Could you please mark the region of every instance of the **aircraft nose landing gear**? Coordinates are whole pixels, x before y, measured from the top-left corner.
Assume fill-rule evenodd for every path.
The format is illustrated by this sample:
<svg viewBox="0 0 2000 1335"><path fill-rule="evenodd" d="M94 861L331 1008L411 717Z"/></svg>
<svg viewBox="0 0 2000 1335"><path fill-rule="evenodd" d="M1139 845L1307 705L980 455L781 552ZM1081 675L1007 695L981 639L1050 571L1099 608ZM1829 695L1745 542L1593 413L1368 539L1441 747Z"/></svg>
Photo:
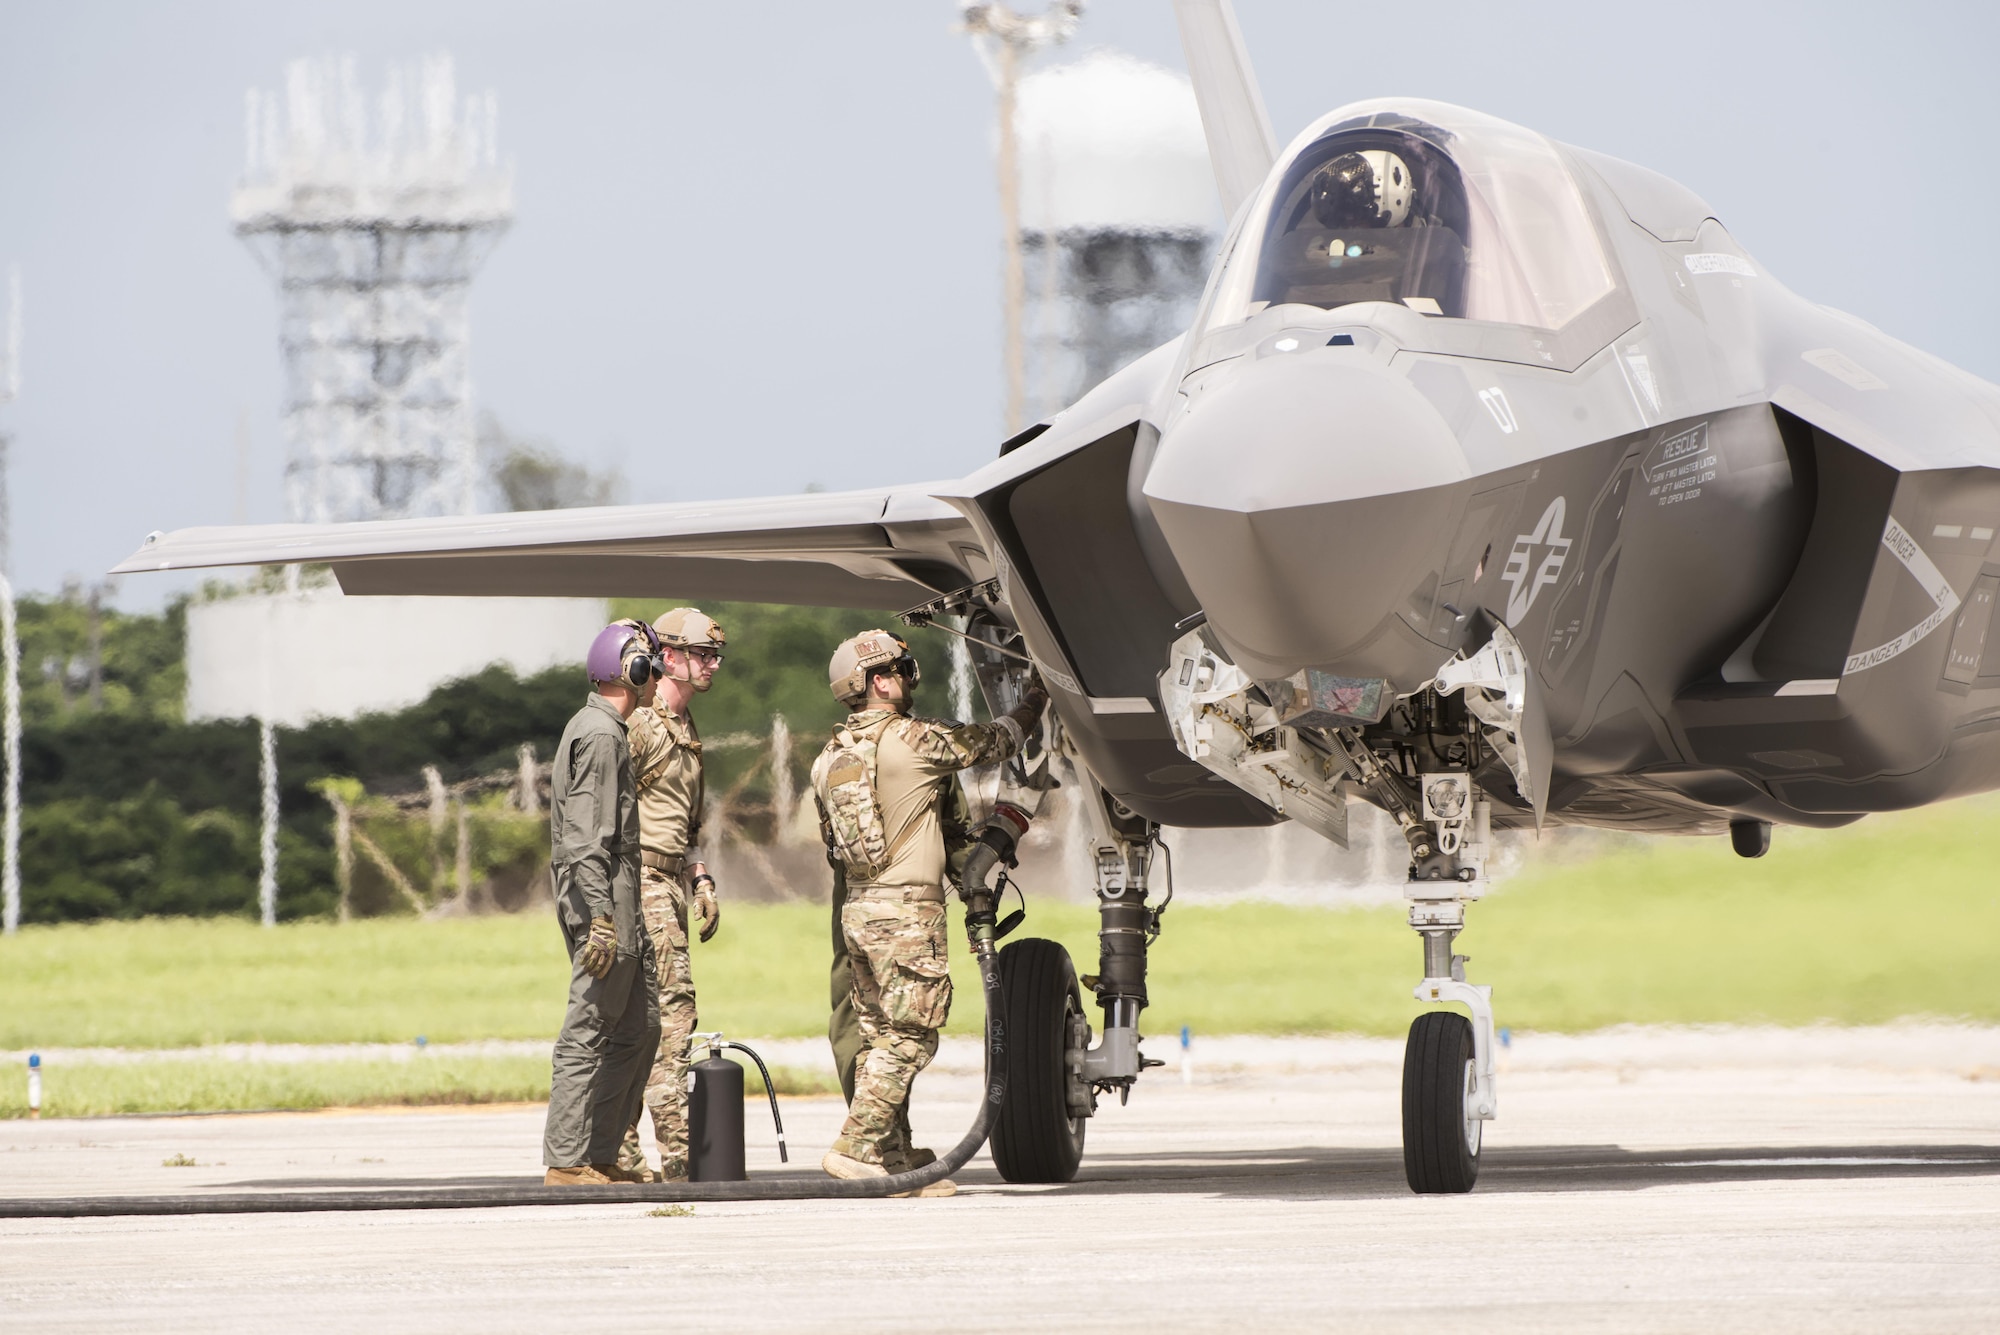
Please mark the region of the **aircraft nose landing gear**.
<svg viewBox="0 0 2000 1335"><path fill-rule="evenodd" d="M1412 1190L1422 1194L1466 1193L1472 1189L1478 1176L1484 1122L1497 1114L1494 1062L1495 1033L1490 986L1468 984L1464 969L1468 957L1452 953L1455 939L1464 926L1466 904L1483 896L1490 837L1490 805L1475 798L1469 775L1459 773L1427 774L1420 779L1423 822L1432 835L1433 857L1413 862L1405 890L1411 927L1423 937L1425 975L1413 994L1421 1003L1465 1005L1472 1018L1445 1011L1429 1011L1413 1021L1406 1046L1402 1095L1405 1176Z"/></svg>
<svg viewBox="0 0 2000 1335"><path fill-rule="evenodd" d="M1468 904L1484 895L1490 850L1492 809L1480 786L1504 766L1524 804L1540 819L1550 766L1548 731L1526 655L1506 627L1494 624L1484 648L1449 660L1421 690L1397 697L1384 680L1349 680L1310 667L1282 681L1252 681L1196 630L1175 643L1169 670L1160 676L1162 705L1181 751L1261 801L1346 847L1348 800L1357 791L1392 818L1408 846L1409 923L1424 940L1425 971L1414 996L1431 1005L1463 1005L1471 1016L1433 1010L1411 1026L1404 1068L1403 1125L1407 1179L1418 1193L1467 1193L1477 1180L1485 1121L1496 1116L1495 1032L1489 987L1466 983L1463 957L1451 952ZM1143 939L1145 872L1158 832L1135 820L1120 825L1120 807L1100 791L1097 821L1105 977L1096 990L1107 1011L1105 1042L1085 1055L1094 1088L1126 1090L1138 1072L1136 1020L1145 1002L1142 950L1133 956L1125 943ZM1137 962L1137 970L1113 979L1112 966Z"/></svg>
<svg viewBox="0 0 2000 1335"><path fill-rule="evenodd" d="M1426 976L1414 991L1419 1002L1463 1004L1471 1013L1471 1020L1452 1011L1431 1011L1417 1017L1410 1029L1405 1054L1402 1094L1403 1141L1406 1178L1412 1190L1421 1194L1465 1193L1473 1189L1479 1170L1483 1123L1498 1113L1494 1071L1495 1034L1490 986L1468 984L1464 974L1465 956L1452 954L1452 943L1463 925L1465 902L1477 896L1476 882L1412 882L1406 886L1411 926L1423 935Z"/></svg>
<svg viewBox="0 0 2000 1335"><path fill-rule="evenodd" d="M1463 970L1467 958L1451 950L1465 922L1465 905L1483 896L1491 841L1491 811L1466 770L1425 771L1415 776L1415 794L1389 774L1360 740L1343 736L1340 740L1356 778L1378 797L1402 827L1412 857L1404 892L1409 904L1409 924L1424 940L1424 977L1413 993L1421 1003L1464 1005L1472 1019L1442 1010L1420 1015L1411 1026L1405 1057L1402 1097L1406 1177L1412 1190L1424 1194L1470 1192L1478 1175L1483 1127L1497 1112L1494 1064L1495 1031L1489 986L1468 984Z"/></svg>

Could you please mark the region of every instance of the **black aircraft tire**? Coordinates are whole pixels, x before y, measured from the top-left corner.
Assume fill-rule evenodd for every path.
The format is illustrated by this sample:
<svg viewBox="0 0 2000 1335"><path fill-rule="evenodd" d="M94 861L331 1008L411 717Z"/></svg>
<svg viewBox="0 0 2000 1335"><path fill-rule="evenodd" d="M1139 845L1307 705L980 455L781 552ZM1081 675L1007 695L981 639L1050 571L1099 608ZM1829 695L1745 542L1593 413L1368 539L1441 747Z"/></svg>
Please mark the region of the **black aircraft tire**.
<svg viewBox="0 0 2000 1335"><path fill-rule="evenodd" d="M1456 1012L1436 1011L1420 1015L1411 1026L1407 1042L1402 1089L1403 1142L1406 1176L1410 1189L1419 1194L1463 1194L1472 1190L1478 1175L1483 1124L1467 1118L1468 1083L1475 1052L1471 1023Z"/></svg>
<svg viewBox="0 0 2000 1335"><path fill-rule="evenodd" d="M1079 988L1070 956L1059 943L1031 937L1006 946L998 956L1005 1009L1007 1080L1004 1098L988 1140L995 1165L1003 1180L1014 1183L1061 1183L1073 1180L1083 1155L1087 1119L1069 1116L1065 1059L1071 1016L1083 1012Z"/></svg>

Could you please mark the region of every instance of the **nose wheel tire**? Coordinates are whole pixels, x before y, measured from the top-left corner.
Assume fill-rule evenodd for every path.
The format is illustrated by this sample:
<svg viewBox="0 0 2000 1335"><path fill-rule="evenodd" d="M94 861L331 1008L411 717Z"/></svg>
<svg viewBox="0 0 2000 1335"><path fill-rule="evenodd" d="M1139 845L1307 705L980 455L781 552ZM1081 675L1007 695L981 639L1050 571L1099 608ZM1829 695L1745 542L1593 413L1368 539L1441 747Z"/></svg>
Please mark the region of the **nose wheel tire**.
<svg viewBox="0 0 2000 1335"><path fill-rule="evenodd" d="M1407 1181L1413 1191L1424 1195L1471 1192L1478 1175L1483 1121L1473 1115L1472 1098L1475 1069L1473 1030L1467 1018L1454 1012L1434 1011L1419 1016L1409 1030L1403 1074L1402 1104L1404 1157Z"/></svg>
<svg viewBox="0 0 2000 1335"><path fill-rule="evenodd" d="M989 1147L1002 1179L1016 1183L1056 1183L1072 1181L1081 1162L1088 1118L1070 1115L1068 1047L1084 1029L1071 1021L1084 1014L1076 974L1067 951L1057 942L1029 937L1001 949L998 959L1005 1010L1007 1078L1005 1096L990 1134Z"/></svg>

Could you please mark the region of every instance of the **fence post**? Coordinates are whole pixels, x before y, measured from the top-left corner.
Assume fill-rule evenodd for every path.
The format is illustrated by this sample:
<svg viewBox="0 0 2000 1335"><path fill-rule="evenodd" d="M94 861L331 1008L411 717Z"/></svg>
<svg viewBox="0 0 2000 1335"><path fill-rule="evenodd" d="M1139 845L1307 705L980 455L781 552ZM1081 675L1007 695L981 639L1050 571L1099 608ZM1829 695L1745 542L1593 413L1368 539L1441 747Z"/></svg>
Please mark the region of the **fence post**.
<svg viewBox="0 0 2000 1335"><path fill-rule="evenodd" d="M791 735L787 721L782 714L773 714L771 729L771 755L773 823L770 842L777 844L783 841L790 827L796 801L796 791L794 781Z"/></svg>
<svg viewBox="0 0 2000 1335"><path fill-rule="evenodd" d="M334 811L335 821L336 882L339 893L337 920L344 923L350 920L351 912L350 906L353 870L352 816L349 806L329 785L321 790Z"/></svg>
<svg viewBox="0 0 2000 1335"><path fill-rule="evenodd" d="M456 896L466 907L470 908L471 870L471 850L469 813L464 797L460 796L456 802L456 852L454 869Z"/></svg>
<svg viewBox="0 0 2000 1335"><path fill-rule="evenodd" d="M539 773L535 749L531 743L522 743L517 753L519 772L517 799L520 810L526 814L537 814L540 810L538 793Z"/></svg>
<svg viewBox="0 0 2000 1335"><path fill-rule="evenodd" d="M267 716L260 720L260 749L262 788L261 864L259 885L261 921L266 928L276 924L279 799L276 750L276 730Z"/></svg>

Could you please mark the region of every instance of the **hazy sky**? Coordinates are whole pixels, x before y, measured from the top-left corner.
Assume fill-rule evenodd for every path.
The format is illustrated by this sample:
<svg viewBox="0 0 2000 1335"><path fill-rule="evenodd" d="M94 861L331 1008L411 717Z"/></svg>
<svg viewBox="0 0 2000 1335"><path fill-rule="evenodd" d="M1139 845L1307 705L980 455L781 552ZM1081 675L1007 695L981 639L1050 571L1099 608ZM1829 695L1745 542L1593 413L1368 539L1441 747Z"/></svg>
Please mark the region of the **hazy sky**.
<svg viewBox="0 0 2000 1335"><path fill-rule="evenodd" d="M236 421L247 415L252 446L251 519L282 520L275 292L225 216L242 157L244 89L280 87L289 58L352 52L370 88L388 65L444 49L456 55L461 91L498 93L501 153L515 164L518 218L472 289L475 393L509 427L626 473L634 500L696 499L951 476L989 459L1000 434L997 220L989 150L992 93L946 0L542 4L408 0L183 0L170 4L0 0L0 263L19 262L28 299L23 398L0 409L0 429L13 433L13 562L23 588L52 591L67 574L93 578L156 528L231 521L237 504ZM1465 104L1672 175L1705 196L1737 238L1781 281L1991 379L2000 379L1995 129L2000 129L2000 9L1982 3L1539 3L1237 0L1241 20L1281 142L1323 111L1355 98L1405 93ZM1074 47L1110 45L1179 67L1168 0L1094 0ZM119 602L148 607L178 584L128 579Z"/></svg>

